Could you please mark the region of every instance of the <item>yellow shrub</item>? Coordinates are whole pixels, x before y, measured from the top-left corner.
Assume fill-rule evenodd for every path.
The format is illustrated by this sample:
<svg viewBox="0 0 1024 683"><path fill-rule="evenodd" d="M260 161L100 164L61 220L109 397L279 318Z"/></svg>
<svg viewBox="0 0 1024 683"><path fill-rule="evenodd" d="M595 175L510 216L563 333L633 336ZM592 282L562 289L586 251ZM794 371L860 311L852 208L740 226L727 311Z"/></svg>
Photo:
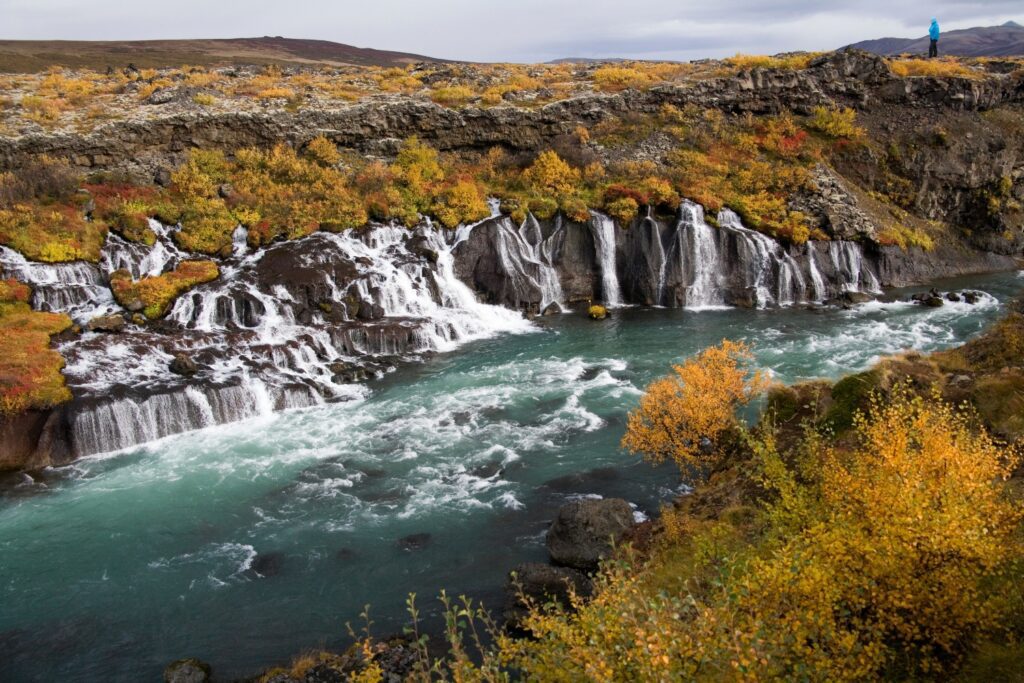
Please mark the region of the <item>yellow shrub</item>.
<svg viewBox="0 0 1024 683"><path fill-rule="evenodd" d="M271 87L259 91L256 96L261 99L291 99L295 97L295 91L291 89L283 87Z"/></svg>
<svg viewBox="0 0 1024 683"><path fill-rule="evenodd" d="M559 157L558 153L548 150L541 153L533 163L524 173L524 180L532 186L536 191L553 195L570 194L575 190L580 180L580 173Z"/></svg>
<svg viewBox="0 0 1024 683"><path fill-rule="evenodd" d="M682 364L673 366L674 374L655 381L648 386L638 408L630 413L622 446L631 452L640 454L655 463L673 460L684 472L695 465L708 465L722 454L722 436L737 423L736 411L759 395L764 386L763 376L748 369L753 356L745 344L724 340L719 346L709 348Z"/></svg>
<svg viewBox="0 0 1024 683"><path fill-rule="evenodd" d="M325 166L336 166L341 160L341 155L335 144L325 137L321 135L316 137L307 144L306 149L306 155L314 161Z"/></svg>
<svg viewBox="0 0 1024 683"><path fill-rule="evenodd" d="M465 104L476 96L474 91L468 87L459 85L437 88L431 91L430 96L433 101L441 105L454 107Z"/></svg>
<svg viewBox="0 0 1024 683"><path fill-rule="evenodd" d="M593 76L594 83L600 90L609 91L618 91L628 89L634 89L643 90L652 85L656 79L651 75L633 67L615 66L608 65L601 67L594 71Z"/></svg>
<svg viewBox="0 0 1024 683"><path fill-rule="evenodd" d="M130 273L125 270L115 271L110 278L111 290L119 303L131 309L140 306L144 314L151 319L162 317L176 298L196 285L211 281L220 276L217 264L212 261L182 261L173 271L156 276L145 277L138 281L133 281Z"/></svg>
<svg viewBox="0 0 1024 683"><path fill-rule="evenodd" d="M955 77L973 79L981 78L982 74L968 67L954 58L928 59L915 59L894 59L889 61L890 68L895 75L902 77L937 77L942 78Z"/></svg>
<svg viewBox="0 0 1024 683"><path fill-rule="evenodd" d="M814 108L808 125L813 129L835 138L846 138L855 139L863 136L864 130L856 125L856 111L849 108L832 108L820 106Z"/></svg>

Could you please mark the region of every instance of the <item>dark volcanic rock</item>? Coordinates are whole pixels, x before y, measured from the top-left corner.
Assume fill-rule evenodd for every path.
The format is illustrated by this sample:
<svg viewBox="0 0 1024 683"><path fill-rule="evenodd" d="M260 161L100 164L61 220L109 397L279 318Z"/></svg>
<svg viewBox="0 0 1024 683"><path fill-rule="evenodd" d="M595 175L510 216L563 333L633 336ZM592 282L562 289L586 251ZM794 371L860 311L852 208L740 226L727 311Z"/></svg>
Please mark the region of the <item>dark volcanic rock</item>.
<svg viewBox="0 0 1024 683"><path fill-rule="evenodd" d="M629 503L621 499L611 499L593 500L588 499L570 502L561 507L556 518L548 532L546 544L553 561L558 564L586 571L596 570L600 560L611 555L613 546L634 524L633 513Z"/></svg>
<svg viewBox="0 0 1024 683"><path fill-rule="evenodd" d="M189 658L176 661L168 665L163 672L163 679L164 683L205 683L210 680L211 672L211 668L207 663L195 658Z"/></svg>
<svg viewBox="0 0 1024 683"><path fill-rule="evenodd" d="M421 532L406 536L398 540L398 545L402 550L411 551L421 550L427 546L431 541L432 537L430 533Z"/></svg>
<svg viewBox="0 0 1024 683"><path fill-rule="evenodd" d="M553 601L565 607L570 606L570 590L582 597L589 597L593 590L592 582L583 572L567 567L560 567L539 563L527 563L517 566L510 575L505 587L506 599L503 615L508 624L515 626L528 612L526 599L531 599L537 604L541 605Z"/></svg>
<svg viewBox="0 0 1024 683"><path fill-rule="evenodd" d="M542 313L543 316L553 316L561 314L563 311L561 307L557 302L554 302L545 307Z"/></svg>
<svg viewBox="0 0 1024 683"><path fill-rule="evenodd" d="M250 571L261 578L267 578L279 575L282 571L285 557L283 553L277 552L270 552L268 553L260 553L254 558Z"/></svg>

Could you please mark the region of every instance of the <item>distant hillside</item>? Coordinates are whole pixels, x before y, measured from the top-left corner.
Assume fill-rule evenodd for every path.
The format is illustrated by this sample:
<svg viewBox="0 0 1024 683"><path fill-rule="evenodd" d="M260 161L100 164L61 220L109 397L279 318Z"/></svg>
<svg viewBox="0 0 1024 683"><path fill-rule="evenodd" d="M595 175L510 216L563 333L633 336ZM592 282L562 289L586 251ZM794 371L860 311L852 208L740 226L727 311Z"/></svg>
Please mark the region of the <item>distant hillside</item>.
<svg viewBox="0 0 1024 683"><path fill-rule="evenodd" d="M131 41L26 41L0 40L0 72L35 72L56 64L76 68L104 69L108 66L123 67L131 63L141 68L193 65L234 64L265 64L298 65L306 64L399 66L418 61L446 61L420 55L363 48L321 40L290 39L281 37L256 38Z"/></svg>
<svg viewBox="0 0 1024 683"><path fill-rule="evenodd" d="M1024 26L1011 21L1000 26L975 28L945 32L940 37L940 54L973 57L989 56L998 57L1024 55ZM929 43L928 35L918 38L884 38L859 42L848 46L883 55L894 55L903 53L916 54L927 54Z"/></svg>

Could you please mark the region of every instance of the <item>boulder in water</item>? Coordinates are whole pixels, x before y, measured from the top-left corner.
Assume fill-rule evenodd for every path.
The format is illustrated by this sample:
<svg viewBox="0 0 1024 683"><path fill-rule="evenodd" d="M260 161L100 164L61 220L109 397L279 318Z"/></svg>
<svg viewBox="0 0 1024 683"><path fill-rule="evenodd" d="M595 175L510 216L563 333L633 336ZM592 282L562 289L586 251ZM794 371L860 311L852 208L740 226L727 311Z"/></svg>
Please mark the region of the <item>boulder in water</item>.
<svg viewBox="0 0 1024 683"><path fill-rule="evenodd" d="M173 662L164 669L163 676L164 683L205 683L210 680L211 672L211 668L207 663L195 658L188 658Z"/></svg>
<svg viewBox="0 0 1024 683"><path fill-rule="evenodd" d="M562 307L556 302L553 302L543 309L542 316L552 316L561 314L563 311Z"/></svg>
<svg viewBox="0 0 1024 683"><path fill-rule="evenodd" d="M108 315L101 315L93 318L86 324L86 329L90 331L116 333L121 332L126 325L126 321L123 315L117 314L112 314Z"/></svg>
<svg viewBox="0 0 1024 683"><path fill-rule="evenodd" d="M633 511L628 502L621 498L594 500L589 499L573 501L562 506L548 532L546 542L552 560L557 564L585 571L596 570L601 559L611 556L613 547L634 524Z"/></svg>
<svg viewBox="0 0 1024 683"><path fill-rule="evenodd" d="M873 297L869 294L856 291L847 291L842 294L841 299L844 303L851 305L859 305L873 300Z"/></svg>
<svg viewBox="0 0 1024 683"><path fill-rule="evenodd" d="M430 533L421 532L406 536L398 540L399 547L407 551L423 550L431 541L432 537Z"/></svg>
<svg viewBox="0 0 1024 683"><path fill-rule="evenodd" d="M980 296L978 292L974 291L964 291L963 294L963 298L966 303L971 305L976 304L979 300Z"/></svg>
<svg viewBox="0 0 1024 683"><path fill-rule="evenodd" d="M935 308L941 307L944 305L944 301L942 297L938 296L927 296L922 302L925 306Z"/></svg>
<svg viewBox="0 0 1024 683"><path fill-rule="evenodd" d="M198 366L192 358L183 353L177 353L172 360L170 364L170 370L174 373L186 377L190 377L196 374L199 370Z"/></svg>
<svg viewBox="0 0 1024 683"><path fill-rule="evenodd" d="M951 291L947 293L946 298L949 302L956 303L960 302L962 300L959 294Z"/></svg>
<svg viewBox="0 0 1024 683"><path fill-rule="evenodd" d="M505 588L506 598L503 615L508 625L517 626L528 613L527 599L541 605L554 601L565 607L570 607L570 590L582 597L589 597L593 590L592 582L583 572L567 567L561 567L538 563L525 563L515 568L510 574Z"/></svg>
<svg viewBox="0 0 1024 683"><path fill-rule="evenodd" d="M253 559L250 571L260 578L267 578L275 576L281 573L284 562L284 557L283 553L275 552L260 553Z"/></svg>

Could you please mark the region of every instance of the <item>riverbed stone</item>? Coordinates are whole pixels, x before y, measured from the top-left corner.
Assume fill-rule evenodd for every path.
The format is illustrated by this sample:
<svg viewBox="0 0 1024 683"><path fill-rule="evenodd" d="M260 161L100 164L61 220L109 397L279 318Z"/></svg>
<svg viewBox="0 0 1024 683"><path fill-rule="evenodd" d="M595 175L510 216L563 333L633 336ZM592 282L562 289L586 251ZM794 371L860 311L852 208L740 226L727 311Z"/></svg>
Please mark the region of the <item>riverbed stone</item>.
<svg viewBox="0 0 1024 683"><path fill-rule="evenodd" d="M628 502L622 499L588 499L572 501L561 507L547 534L546 544L553 563L585 571L592 571L598 568L599 561L612 555L613 547L634 524L633 512Z"/></svg>
<svg viewBox="0 0 1024 683"><path fill-rule="evenodd" d="M91 319L86 325L86 329L89 331L117 333L122 331L126 325L126 321L123 315L119 314L110 314L97 316Z"/></svg>
<svg viewBox="0 0 1024 683"><path fill-rule="evenodd" d="M184 353L176 353L170 364L170 370L174 373L182 376L189 377L195 375L198 371L198 366L191 357Z"/></svg>
<svg viewBox="0 0 1024 683"><path fill-rule="evenodd" d="M211 667L206 663L196 658L188 658L174 661L164 669L163 676L164 683L207 683L211 676Z"/></svg>
<svg viewBox="0 0 1024 683"><path fill-rule="evenodd" d="M399 539L398 544L401 549L408 551L416 551L424 549L431 542L432 538L430 533L421 532L408 535Z"/></svg>

